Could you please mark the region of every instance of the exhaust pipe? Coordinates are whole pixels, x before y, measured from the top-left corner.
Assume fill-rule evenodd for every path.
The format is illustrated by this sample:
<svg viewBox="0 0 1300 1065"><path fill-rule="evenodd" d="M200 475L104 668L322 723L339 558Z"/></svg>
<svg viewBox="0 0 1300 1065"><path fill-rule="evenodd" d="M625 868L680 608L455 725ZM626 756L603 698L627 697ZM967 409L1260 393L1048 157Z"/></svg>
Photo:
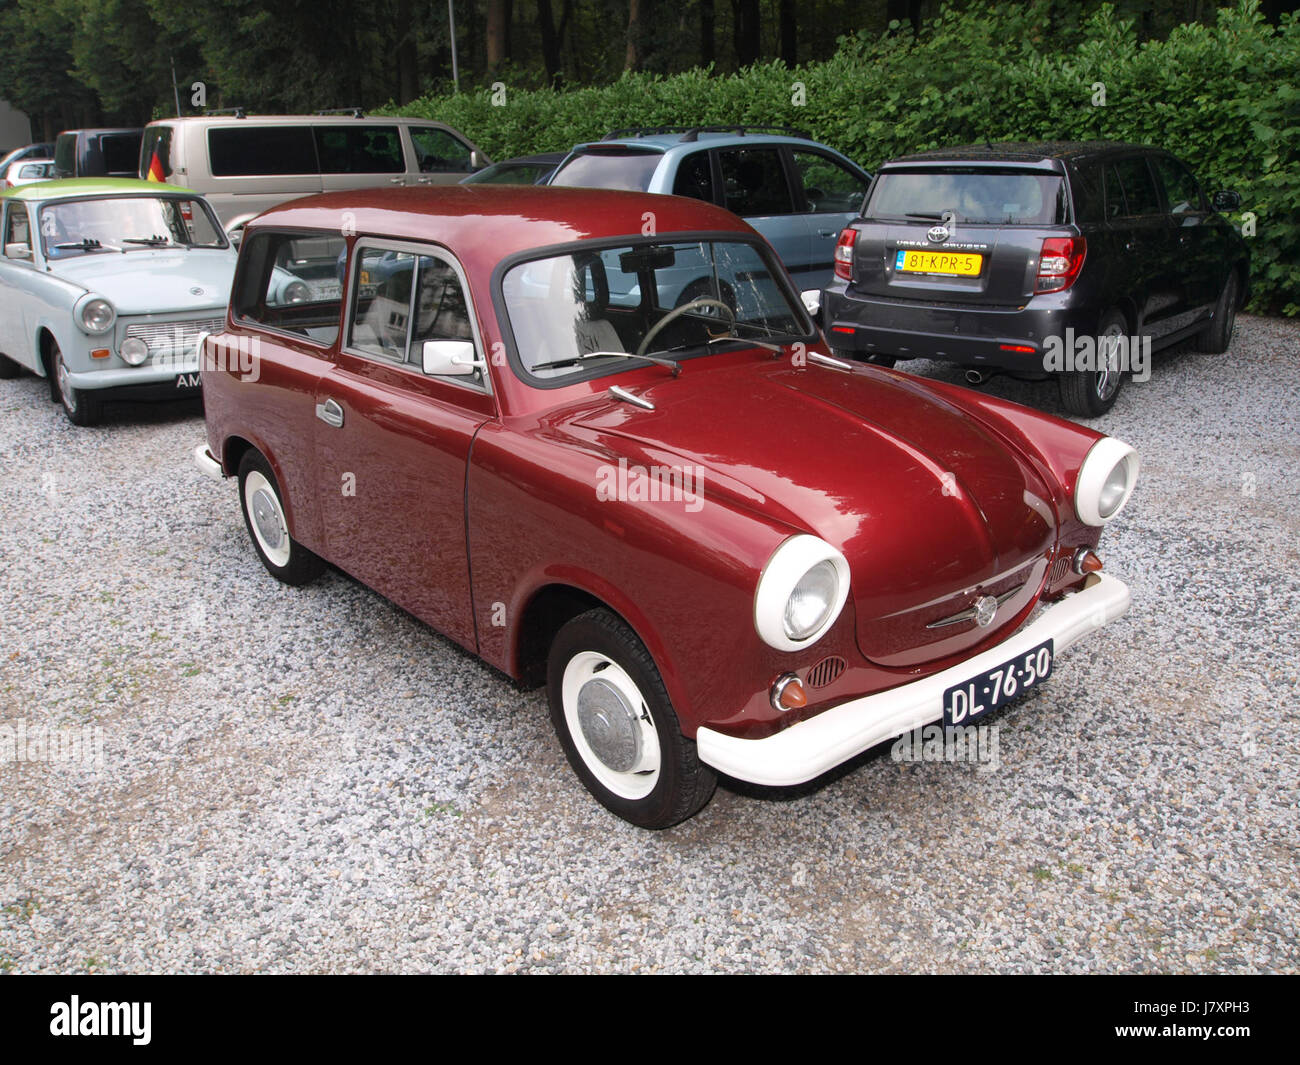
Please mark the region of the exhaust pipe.
<svg viewBox="0 0 1300 1065"><path fill-rule="evenodd" d="M989 380L994 374L990 371L985 371L974 369L970 369L965 372L965 378L968 384L974 387L981 386Z"/></svg>

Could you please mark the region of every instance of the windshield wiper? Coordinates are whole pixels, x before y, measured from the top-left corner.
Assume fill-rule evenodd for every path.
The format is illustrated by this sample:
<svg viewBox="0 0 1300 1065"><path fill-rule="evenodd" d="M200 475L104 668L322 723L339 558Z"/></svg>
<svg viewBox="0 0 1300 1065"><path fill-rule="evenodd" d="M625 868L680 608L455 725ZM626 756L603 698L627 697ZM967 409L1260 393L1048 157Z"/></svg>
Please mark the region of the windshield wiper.
<svg viewBox="0 0 1300 1065"><path fill-rule="evenodd" d="M102 245L99 240L91 238L84 238L80 241L76 242L62 243L54 245L55 250L81 250L86 251L102 249Z"/></svg>
<svg viewBox="0 0 1300 1065"><path fill-rule="evenodd" d="M170 244L172 242L166 237L154 235L147 238L124 238L121 243L130 244L136 244L154 246L158 246Z"/></svg>
<svg viewBox="0 0 1300 1065"><path fill-rule="evenodd" d="M681 365L673 360L648 355L617 351L596 351L556 360L536 364L530 368L530 372L541 369L560 368L579 364L588 360L601 357L616 357L640 359L669 368L675 378L681 374Z"/></svg>

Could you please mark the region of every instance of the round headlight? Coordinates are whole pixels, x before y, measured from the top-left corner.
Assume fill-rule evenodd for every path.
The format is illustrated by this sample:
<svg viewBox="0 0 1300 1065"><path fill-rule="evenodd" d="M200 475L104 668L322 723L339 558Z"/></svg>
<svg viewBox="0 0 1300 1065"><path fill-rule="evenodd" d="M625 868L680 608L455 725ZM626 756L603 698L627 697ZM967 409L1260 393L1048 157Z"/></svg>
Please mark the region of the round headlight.
<svg viewBox="0 0 1300 1065"><path fill-rule="evenodd" d="M123 360L132 366L138 366L142 364L148 359L149 353L147 343L138 337L129 337L121 343L120 354Z"/></svg>
<svg viewBox="0 0 1300 1065"><path fill-rule="evenodd" d="M849 588L849 567L841 553L816 536L801 534L789 538L778 547L763 570L755 594L754 618L756 630L765 643L779 650L794 651L810 645L826 633L842 610Z"/></svg>
<svg viewBox="0 0 1300 1065"><path fill-rule="evenodd" d="M1139 457L1132 447L1115 438L1105 437L1095 443L1084 460L1076 483L1074 500L1076 513L1081 521L1090 526L1100 526L1118 514L1126 503L1133 490L1139 469Z"/></svg>
<svg viewBox="0 0 1300 1065"><path fill-rule="evenodd" d="M93 334L101 334L111 329L115 321L115 311L111 304L105 299L96 297L88 300L82 304L79 310L79 321L84 330Z"/></svg>
<svg viewBox="0 0 1300 1065"><path fill-rule="evenodd" d="M285 287L282 294L283 302L287 304L292 304L305 302L309 299L310 291L307 285L300 280L296 280Z"/></svg>

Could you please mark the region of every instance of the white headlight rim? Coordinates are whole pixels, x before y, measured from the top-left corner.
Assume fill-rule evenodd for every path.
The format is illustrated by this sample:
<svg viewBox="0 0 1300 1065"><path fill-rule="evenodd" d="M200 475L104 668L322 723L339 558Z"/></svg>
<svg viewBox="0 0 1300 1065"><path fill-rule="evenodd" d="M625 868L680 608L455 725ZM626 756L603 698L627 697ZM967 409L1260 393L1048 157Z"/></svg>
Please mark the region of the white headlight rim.
<svg viewBox="0 0 1300 1065"><path fill-rule="evenodd" d="M850 582L849 566L842 553L820 538L809 534L796 534L783 542L772 555L759 578L754 598L754 622L757 633L764 642L775 649L789 652L802 650L813 645L832 627L839 616L848 597ZM784 622L786 606L795 588L807 573L822 562L830 562L835 569L837 581L835 598L822 623L803 639L793 639L786 633Z"/></svg>
<svg viewBox="0 0 1300 1065"><path fill-rule="evenodd" d="M1074 492L1074 505L1077 516L1086 525L1099 527L1114 519L1124 508L1134 489L1140 466L1139 456L1131 446L1114 437L1103 437L1095 443L1089 451L1080 469ZM1101 496L1107 481L1112 473L1122 463L1125 469L1126 484L1119 504L1104 515L1101 511Z"/></svg>
<svg viewBox="0 0 1300 1065"><path fill-rule="evenodd" d="M74 307L74 318L79 327L85 332L92 335L101 335L110 331L116 323L116 311L111 301L93 293L87 293L78 300ZM101 304L108 309L109 315L107 322L100 326L93 326L86 321L86 311L94 304Z"/></svg>

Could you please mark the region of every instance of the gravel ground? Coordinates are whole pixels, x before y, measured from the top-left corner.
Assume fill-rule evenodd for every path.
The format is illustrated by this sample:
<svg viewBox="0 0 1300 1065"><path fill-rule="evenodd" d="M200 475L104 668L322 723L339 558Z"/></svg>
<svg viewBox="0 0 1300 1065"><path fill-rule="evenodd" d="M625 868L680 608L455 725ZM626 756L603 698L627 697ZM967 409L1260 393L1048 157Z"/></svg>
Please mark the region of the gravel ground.
<svg viewBox="0 0 1300 1065"><path fill-rule="evenodd" d="M1102 541L1108 569L1132 583L1131 614L1060 658L1054 680L998 715L1000 767L895 763L887 745L792 793L725 784L697 818L664 834L639 831L605 813L576 781L551 732L541 692L524 692L363 587L332 571L309 589L289 590L267 577L246 539L233 486L202 479L189 458L203 431L198 406L119 405L99 429L73 430L34 378L0 382L0 495L3 505L0 725L99 729L102 764L0 762L0 971L150 971L1300 971L1298 638L1300 565L1300 323L1243 317L1231 356L1159 356L1150 382L1130 385L1099 427L1136 445L1145 463L1136 496ZM1054 386L998 379L988 390L1060 413ZM914 363L915 371L958 381L954 368Z"/></svg>

